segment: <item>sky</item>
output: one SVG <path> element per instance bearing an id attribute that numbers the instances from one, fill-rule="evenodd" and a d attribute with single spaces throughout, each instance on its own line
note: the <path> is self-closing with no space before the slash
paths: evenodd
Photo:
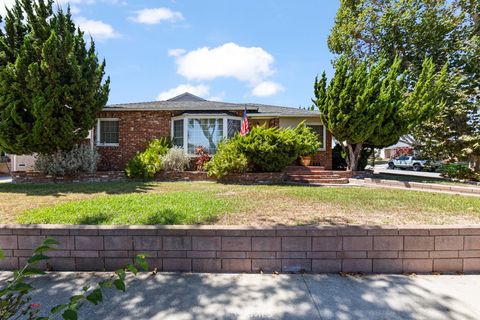
<path id="1" fill-rule="evenodd" d="M 245 102 L 280 105 L 295 107 L 306 107 L 311 105 L 314 77 L 325 70 L 329 77 L 333 72 L 331 61 L 333 57 L 327 46 L 327 40 L 339 4 L 338 0 L 243 0 L 239 1 L 213 0 L 57 0 L 57 5 L 64 7 L 70 2 L 75 22 L 94 38 L 99 57 L 107 60 L 107 74 L 111 79 L 109 104 L 160 100 L 164 100 L 187 91 L 210 100 L 233 102 Z M 0 0 L 0 14 L 4 14 L 4 5 L 10 5 L 15 0 Z"/>

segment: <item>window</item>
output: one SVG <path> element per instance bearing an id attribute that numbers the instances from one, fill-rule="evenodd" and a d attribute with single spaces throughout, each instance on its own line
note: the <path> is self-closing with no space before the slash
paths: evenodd
<path id="1" fill-rule="evenodd" d="M 228 119 L 228 129 L 227 138 L 233 138 L 237 132 L 240 132 L 241 126 L 241 120 L 235 119 Z"/>
<path id="2" fill-rule="evenodd" d="M 307 125 L 307 127 L 311 128 L 313 132 L 315 132 L 317 135 L 318 139 L 320 143 L 320 148 L 321 150 L 325 150 L 325 129 L 323 125 Z"/>
<path id="3" fill-rule="evenodd" d="M 185 120 L 182 119 L 178 120 L 174 120 L 173 123 L 173 145 L 181 147 L 185 146 L 184 145 L 184 121 Z"/>
<path id="4" fill-rule="evenodd" d="M 97 145 L 104 146 L 118 146 L 119 142 L 119 123 L 118 119 L 98 119 L 97 130 Z"/>
<path id="5" fill-rule="evenodd" d="M 174 118 L 172 122 L 172 139 L 174 145 L 182 147 L 190 154 L 194 154 L 196 147 L 203 146 L 208 153 L 213 154 L 216 152 L 218 143 L 222 140 L 228 138 L 232 138 L 236 133 L 240 131 L 241 122 L 241 118 L 229 116 L 224 114 L 208 115 L 192 115 L 187 114 Z"/>

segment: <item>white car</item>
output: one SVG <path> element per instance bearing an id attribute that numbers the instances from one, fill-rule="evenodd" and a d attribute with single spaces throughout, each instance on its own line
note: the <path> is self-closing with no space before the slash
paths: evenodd
<path id="1" fill-rule="evenodd" d="M 399 158 L 388 161 L 388 169 L 393 169 L 397 168 L 404 169 L 412 169 L 415 171 L 420 171 L 424 169 L 428 169 L 434 172 L 441 164 L 428 160 L 422 160 L 412 156 L 400 156 Z"/>

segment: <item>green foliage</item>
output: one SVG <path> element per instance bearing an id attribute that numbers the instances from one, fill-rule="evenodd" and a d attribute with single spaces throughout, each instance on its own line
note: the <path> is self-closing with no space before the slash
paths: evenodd
<path id="1" fill-rule="evenodd" d="M 70 11 L 64 12 L 60 9 L 53 11 L 53 1 L 37 0 L 17 0 L 12 8 L 8 10 L 0 31 L 0 144 L 7 153 L 18 154 L 29 154 L 33 153 L 50 154 L 60 150 L 68 151 L 87 137 L 88 131 L 94 126 L 96 115 L 106 104 L 109 91 L 109 79 L 103 82 L 105 62 L 99 63 L 93 40 L 87 45 L 84 39 L 84 33 L 77 29 L 72 19 Z"/>
<path id="2" fill-rule="evenodd" d="M 265 126 L 254 126 L 247 136 L 237 135 L 233 138 L 225 142 L 220 143 L 217 152 L 206 166 L 209 175 L 221 178 L 230 173 L 239 173 L 248 171 L 263 172 L 274 172 L 281 171 L 295 160 L 301 155 L 308 155 L 312 154 L 319 149 L 320 144 L 316 135 L 310 128 L 305 128 L 303 121 L 295 128 L 280 128 L 276 127 L 268 128 Z"/>
<path id="3" fill-rule="evenodd" d="M 396 54 L 401 58 L 401 71 L 406 71 L 408 75 L 406 79 L 408 88 L 412 89 L 419 80 L 428 83 L 428 77 L 425 77 L 425 56 L 429 59 L 433 73 L 429 70 L 430 75 L 439 72 L 445 73 L 447 86 L 440 91 L 446 103 L 437 105 L 431 114 L 419 125 L 410 128 L 409 134 L 413 134 L 416 143 L 415 148 L 428 157 L 440 159 L 464 159 L 469 161 L 471 168 L 480 172 L 480 93 L 478 86 L 480 79 L 480 0 L 445 0 L 427 1 L 405 0 L 382 1 L 370 0 L 342 0 L 328 42 L 331 52 L 345 57 L 350 61 L 358 62 L 368 57 L 374 60 L 385 59 L 391 62 Z M 417 99 L 423 95 L 438 94 L 418 87 Z M 435 99 L 424 99 L 426 109 Z M 418 108 L 422 105 L 418 99 Z"/>
<path id="4" fill-rule="evenodd" d="M 190 163 L 190 158 L 186 152 L 181 147 L 175 146 L 169 150 L 162 158 L 163 166 L 164 171 L 185 171 L 188 167 Z"/>
<path id="5" fill-rule="evenodd" d="M 169 151 L 171 144 L 165 137 L 158 139 L 152 140 L 148 145 L 145 151 L 141 152 L 137 152 L 135 156 L 129 160 L 126 166 L 125 172 L 128 178 L 142 178 L 146 179 L 153 178 L 155 174 L 162 170 L 162 157 Z"/>
<path id="6" fill-rule="evenodd" d="M 280 128 L 276 127 L 268 128 L 264 126 L 256 126 L 251 129 L 248 135 L 244 136 L 238 135 L 234 138 L 232 143 L 237 143 L 239 149 L 246 157 L 253 171 L 262 172 L 274 172 L 282 170 L 298 158 L 300 150 L 299 136 L 295 130 L 290 128 Z"/>
<path id="7" fill-rule="evenodd" d="M 441 171 L 441 176 L 453 179 L 467 180 L 476 181 L 480 181 L 480 175 L 471 170 L 467 165 L 459 164 L 447 164 L 442 166 Z"/>
<path id="8" fill-rule="evenodd" d="M 98 160 L 99 160 L 100 156 L 97 151 L 90 146 L 90 145 L 75 145 L 71 151 L 59 151 L 52 154 L 42 154 L 38 155 L 35 164 L 35 169 L 47 175 L 57 176 L 74 175 L 80 173 L 92 173 L 96 172 Z"/>
<path id="9" fill-rule="evenodd" d="M 77 313 L 83 302 L 89 302 L 96 306 L 103 301 L 103 289 L 112 287 L 112 283 L 120 291 L 125 292 L 126 288 L 125 283 L 126 274 L 125 269 L 130 271 L 136 275 L 139 267 L 148 272 L 148 264 L 145 259 L 146 255 L 140 254 L 135 257 L 135 264 L 129 264 L 123 269 L 117 270 L 114 278 L 102 281 L 95 286 L 87 285 L 82 288 L 82 293 L 71 297 L 68 303 L 58 305 L 53 307 L 49 311 L 50 316 L 39 316 L 39 313 L 47 313 L 48 310 L 41 310 L 41 305 L 32 303 L 30 293 L 35 288 L 27 282 L 30 276 L 45 274 L 42 270 L 35 268 L 40 262 L 48 260 L 50 258 L 43 254 L 56 250 L 56 246 L 61 244 L 53 238 L 49 237 L 38 247 L 34 251 L 32 256 L 27 260 L 27 264 L 21 269 L 14 272 L 12 279 L 7 281 L 5 286 L 0 288 L 0 319 L 16 319 L 23 315 L 25 318 L 38 320 L 45 319 L 55 319 L 56 315 L 61 313 L 63 319 L 70 320 L 77 319 Z M 0 247 L 0 259 L 3 259 L 3 252 Z"/>
<path id="10" fill-rule="evenodd" d="M 303 121 L 295 129 L 297 136 L 297 142 L 298 154 L 301 156 L 309 156 L 314 154 L 320 149 L 321 145 L 315 132 L 310 128 L 305 126 Z"/>
<path id="11" fill-rule="evenodd" d="M 322 122 L 337 140 L 345 143 L 347 150 L 347 165 L 350 170 L 358 170 L 358 161 L 364 145 L 380 148 L 396 143 L 402 134 L 406 134 L 413 125 L 417 124 L 428 117 L 439 103 L 441 90 L 445 81 L 444 72 L 439 75 L 435 73 L 431 60 L 425 59 L 422 75 L 413 90 L 407 94 L 407 89 L 404 84 L 405 74 L 400 71 L 400 61 L 397 57 L 390 66 L 385 59 L 373 64 L 370 60 L 365 60 L 358 64 L 352 62 L 345 57 L 341 57 L 336 63 L 334 77 L 327 86 L 325 72 L 320 80 L 316 79 L 314 84 L 315 104 L 320 109 Z"/>
<path id="12" fill-rule="evenodd" d="M 214 176 L 220 179 L 230 173 L 242 173 L 247 171 L 248 167 L 248 162 L 247 158 L 244 153 L 241 152 L 237 144 L 232 140 L 224 141 L 218 144 L 217 151 L 210 161 L 204 164 L 204 167 L 207 172 L 209 176 Z"/>

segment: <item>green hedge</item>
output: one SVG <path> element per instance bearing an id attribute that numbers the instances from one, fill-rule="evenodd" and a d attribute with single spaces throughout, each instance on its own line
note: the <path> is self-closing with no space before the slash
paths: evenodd
<path id="1" fill-rule="evenodd" d="M 170 142 L 165 138 L 161 138 L 159 139 L 155 139 L 150 142 L 144 152 L 138 152 L 127 164 L 125 171 L 127 177 L 132 178 L 153 178 L 162 168 L 162 156 L 167 153 L 171 146 Z"/>

